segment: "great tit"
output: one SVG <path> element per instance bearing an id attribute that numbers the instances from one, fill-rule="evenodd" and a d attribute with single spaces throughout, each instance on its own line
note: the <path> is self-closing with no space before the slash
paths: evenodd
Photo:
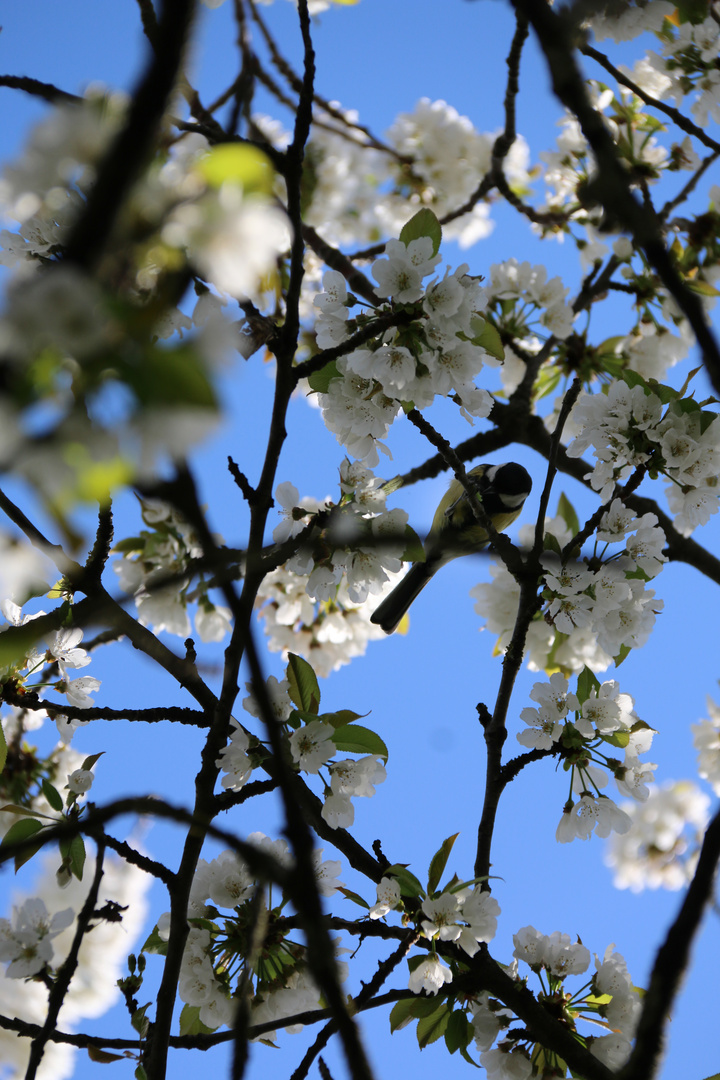
<path id="1" fill-rule="evenodd" d="M 371 616 L 371 621 L 389 634 L 395 630 L 412 603 L 437 570 L 455 557 L 476 552 L 486 547 L 489 541 L 487 532 L 473 514 L 468 495 L 458 479 L 453 479 L 436 510 L 430 531 L 424 544 L 425 560 L 413 564 L 406 575 L 380 604 Z M 531 478 L 524 466 L 512 462 L 496 465 L 480 464 L 468 472 L 483 508 L 498 532 L 505 530 L 518 516 L 532 488 Z"/>

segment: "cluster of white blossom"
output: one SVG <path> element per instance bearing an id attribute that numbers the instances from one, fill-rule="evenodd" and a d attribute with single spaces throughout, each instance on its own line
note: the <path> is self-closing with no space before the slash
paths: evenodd
<path id="1" fill-rule="evenodd" d="M 575 315 L 571 306 L 566 301 L 568 291 L 559 276 L 548 280 L 546 267 L 539 265 L 533 265 L 527 261 L 520 263 L 514 257 L 501 263 L 492 265 L 490 271 L 490 279 L 486 288 L 486 299 L 495 316 L 498 326 L 505 328 L 515 337 L 519 339 L 530 337 L 534 329 L 548 331 L 558 339 L 566 339 L 571 333 Z"/>
<path id="2" fill-rule="evenodd" d="M 618 683 L 613 680 L 594 685 L 581 702 L 576 694 L 569 692 L 568 680 L 560 672 L 554 672 L 547 683 L 535 683 L 529 695 L 540 707 L 525 707 L 519 717 L 528 726 L 517 735 L 518 742 L 532 749 L 555 749 L 561 754 L 572 755 L 572 791 L 581 797 L 575 802 L 571 797 L 565 806 L 556 835 L 559 842 L 568 842 L 576 838 L 587 839 L 595 830 L 599 836 L 606 836 L 612 831 L 623 833 L 630 829 L 630 818 L 600 791 L 609 782 L 606 770 L 612 773 L 620 792 L 642 802 L 647 800 L 649 792 L 647 783 L 653 779 L 653 764 L 640 761 L 640 755 L 649 750 L 655 732 L 637 718 L 631 696 L 620 692 Z M 607 749 L 624 748 L 624 761 L 608 755 Z"/>
<path id="3" fill-rule="evenodd" d="M 202 135 L 191 132 L 175 142 L 165 160 L 147 172 L 133 192 L 134 209 L 146 222 L 160 225 L 160 236 L 143 251 L 136 284 L 139 290 L 150 288 L 161 269 L 171 264 L 170 249 L 182 250 L 218 289 L 236 296 L 257 295 L 259 282 L 274 266 L 278 254 L 288 248 L 290 235 L 286 217 L 262 191 L 246 191 L 232 174 L 225 183 L 208 182 L 202 167 L 212 148 Z M 97 166 L 125 120 L 126 96 L 93 90 L 82 101 L 59 103 L 32 131 L 21 158 L 5 167 L 0 182 L 0 213 L 21 224 L 19 232 L 0 232 L 0 262 L 18 269 L 23 277 L 59 253 L 83 207 L 95 178 Z M 98 322 L 92 307 L 83 313 L 80 294 L 72 308 L 81 326 L 92 326 L 96 336 L 79 338 L 76 346 L 97 347 Z M 93 288 L 90 281 L 85 280 L 84 293 Z"/>
<path id="4" fill-rule="evenodd" d="M 94 872 L 94 856 L 90 855 L 86 862 L 83 883 L 73 877 L 62 891 L 58 889 L 56 876 L 57 856 L 46 859 L 32 899 L 16 897 L 14 918 L 0 920 L 4 959 L 9 959 L 16 927 L 20 937 L 18 943 L 24 954 L 14 956 L 8 970 L 0 975 L 0 1007 L 5 1015 L 42 1026 L 47 1012 L 47 986 L 20 973 L 23 967 L 29 976 L 34 954 L 37 960 L 49 952 L 48 963 L 58 966 L 69 952 L 76 929 L 75 916 L 83 904 Z M 117 921 L 97 920 L 80 947 L 78 970 L 65 997 L 59 1020 L 64 1031 L 71 1030 L 82 1019 L 100 1017 L 119 997 L 117 983 L 128 955 L 141 932 L 147 911 L 147 895 L 152 880 L 136 867 L 112 858 L 105 858 L 98 908 L 110 900 L 118 905 L 123 917 Z M 26 1075 L 31 1042 L 14 1031 L 1 1029 L 0 1034 L 0 1055 L 6 1080 L 19 1080 Z M 37 1073 L 39 1080 L 66 1080 L 73 1074 L 76 1048 L 64 1043 L 49 1042 Z"/>
<path id="5" fill-rule="evenodd" d="M 418 915 L 423 936 L 433 942 L 449 942 L 455 944 L 471 957 L 475 955 L 483 942 L 488 944 L 495 936 L 500 908 L 498 903 L 488 890 L 459 886 L 455 889 L 446 888 L 436 897 L 424 897 Z M 437 955 L 433 943 L 433 952 L 425 958 L 415 957 L 410 962 L 409 989 L 416 994 L 425 993 L 435 995 L 443 985 L 452 981 L 452 971 Z M 385 876 L 377 886 L 377 901 L 368 912 L 369 918 L 375 920 L 385 917 L 390 911 L 401 909 L 402 905 L 400 884 L 396 878 Z"/>
<path id="6" fill-rule="evenodd" d="M 584 1041 L 594 1055 L 611 1068 L 620 1067 L 627 1058 L 641 1007 L 641 994 L 634 988 L 623 957 L 608 947 L 602 960 L 595 956 L 595 970 L 590 981 L 578 994 L 572 995 L 564 989 L 564 979 L 585 973 L 590 965 L 591 954 L 580 941 L 573 943 L 569 935 L 557 931 L 546 936 L 528 925 L 513 935 L 515 964 L 508 970 L 517 979 L 517 961 L 526 962 L 539 977 L 544 972 L 547 983 L 538 994 L 538 1000 L 554 1001 L 557 993 L 565 995 L 565 1021 L 574 1024 L 579 1020 L 597 1021 L 598 1012 L 613 1033 L 605 1036 L 584 1036 Z M 472 1005 L 472 1021 L 476 1044 L 480 1052 L 480 1062 L 491 1080 L 529 1080 L 533 1073 L 534 1048 L 521 1039 L 503 1038 L 494 1048 L 492 1044 L 513 1019 L 514 1014 L 484 992 Z M 604 995 L 611 999 L 598 1006 L 595 999 Z"/>
<path id="7" fill-rule="evenodd" d="M 378 448 L 388 453 L 382 442 L 404 403 L 411 402 L 418 408 L 427 408 L 437 396 L 452 396 L 467 419 L 488 416 L 493 402 L 488 392 L 475 386 L 475 380 L 485 363 L 496 363 L 481 343 L 485 322 L 481 314 L 487 304 L 487 293 L 469 273 L 466 263 L 423 286 L 423 279 L 430 276 L 440 259 L 429 236 L 421 236 L 406 243 L 391 239 L 385 247 L 386 257 L 374 261 L 372 268 L 378 296 L 387 298 L 397 305 L 413 305 L 418 320 L 410 326 L 387 330 L 380 339 L 356 349 L 336 361 L 337 376 L 331 378 L 320 399 L 324 422 L 351 454 L 372 467 L 378 463 Z M 356 324 L 349 320 L 348 303 L 353 303 L 341 274 L 329 270 L 323 277 L 324 291 L 313 300 L 320 311 L 316 324 L 317 341 L 321 348 L 331 347 L 348 338 Z"/>
<path id="8" fill-rule="evenodd" d="M 246 906 L 257 890 L 258 882 L 244 861 L 233 850 L 224 850 L 212 861 L 199 860 L 191 888 L 188 911 L 191 927 L 183 955 L 179 986 L 180 998 L 189 1006 L 197 1008 L 200 1021 L 213 1030 L 232 1023 L 236 1002 L 230 970 L 238 977 L 239 969 L 247 958 L 245 937 L 247 933 Z M 262 961 L 254 970 L 255 988 L 252 1010 L 252 1024 L 261 1024 L 320 1006 L 321 995 L 302 960 L 304 948 L 282 938 L 267 944 Z M 312 854 L 319 890 L 325 896 L 331 896 L 341 883 L 336 880 L 341 868 L 339 860 L 322 860 L 322 848 Z M 247 841 L 286 868 L 292 863 L 286 840 L 273 841 L 258 831 L 248 836 Z M 161 940 L 169 939 L 170 913 L 160 917 L 157 930 Z M 280 912 L 281 902 L 272 903 L 273 888 L 270 884 L 266 900 L 270 920 Z M 229 909 L 224 914 L 217 909 Z"/>
<path id="9" fill-rule="evenodd" d="M 230 631 L 231 612 L 227 608 L 212 601 L 202 580 L 191 593 L 190 580 L 186 573 L 192 560 L 202 558 L 203 551 L 192 529 L 175 509 L 159 500 L 140 499 L 142 518 L 149 529 L 141 531 L 139 535 L 122 540 L 114 548 L 122 557 L 112 564 L 123 591 L 133 594 L 140 623 L 152 626 L 156 633 L 164 630 L 184 638 L 192 632 L 187 606 L 196 599 L 195 628 L 202 642 L 220 642 Z"/>
<path id="10" fill-rule="evenodd" d="M 430 206 L 438 217 L 443 217 L 469 201 L 490 169 L 495 135 L 477 132 L 471 121 L 442 100 L 433 102 L 424 97 L 418 103 L 413 113 L 399 114 L 388 133 L 388 140 L 402 159 L 411 160 L 411 169 L 403 168 L 395 158 L 391 162 L 398 177 L 398 199 L 397 214 L 401 222 L 407 219 L 408 201 L 411 207 Z M 461 248 L 466 248 L 488 235 L 492 228 L 487 205 L 483 200 L 446 227 L 447 239 L 457 239 Z M 525 139 L 521 136 L 516 138 L 503 162 L 503 169 L 508 182 L 516 190 L 527 190 L 529 150 Z"/>
<path id="11" fill-rule="evenodd" d="M 660 787 L 650 786 L 648 799 L 640 804 L 626 804 L 624 808 L 630 819 L 630 827 L 624 835 L 611 837 L 606 854 L 606 863 L 613 868 L 615 886 L 638 892 L 647 888 L 677 890 L 685 887 L 692 877 L 708 819 L 709 797 L 690 781 L 668 781 Z"/>
<path id="12" fill-rule="evenodd" d="M 12 920 L 0 918 L 0 962 L 8 963 L 5 976 L 12 979 L 22 979 L 34 976 L 53 963 L 54 957 L 53 940 L 74 921 L 75 913 L 70 907 L 50 917 L 43 899 L 31 897 L 13 909 Z"/>
<path id="13" fill-rule="evenodd" d="M 22 660 L 15 660 L 0 672 L 3 679 L 12 679 L 25 690 L 32 690 L 43 695 L 49 690 L 65 695 L 69 704 L 75 708 L 84 709 L 93 705 L 94 700 L 90 695 L 98 690 L 101 684 L 99 679 L 89 676 L 69 679 L 69 669 L 83 668 L 91 662 L 86 650 L 79 647 L 83 637 L 82 628 L 74 627 L 53 631 L 43 636 L 41 646 L 32 646 Z M 42 616 L 44 611 L 23 615 L 20 607 L 11 600 L 0 601 L 0 607 L 8 623 L 0 628 L 0 633 L 12 626 L 21 626 Z M 52 710 L 62 742 L 68 744 L 81 722 Z M 58 679 L 48 667 L 57 665 Z M 40 726 L 37 722 L 29 726 Z"/>
<path id="14" fill-rule="evenodd" d="M 354 823 L 354 809 L 351 798 L 370 797 L 375 794 L 375 786 L 386 779 L 386 770 L 378 755 L 368 754 L 356 760 L 349 758 L 333 761 L 338 751 L 334 738 L 335 729 L 332 724 L 320 718 L 302 724 L 291 732 L 289 742 L 292 758 L 300 771 L 313 775 L 319 774 L 322 767 L 328 765 L 329 781 L 325 783 L 322 816 L 331 828 L 348 828 Z M 286 679 L 279 683 L 271 677 L 268 681 L 268 691 L 278 720 L 287 721 L 293 709 L 293 705 L 288 695 L 289 685 Z M 260 715 L 252 693 L 242 704 L 254 716 Z"/>
<path id="15" fill-rule="evenodd" d="M 274 494 L 283 516 L 272 537 L 278 544 L 304 533 L 296 553 L 281 567 L 264 577 L 257 600 L 271 651 L 294 652 L 308 659 L 318 674 L 325 675 L 365 652 L 368 641 L 382 636 L 382 630 L 370 623 L 371 610 L 394 584 L 402 570 L 407 514 L 399 509 L 387 510 L 383 482 L 360 463 L 344 460 L 340 467 L 341 496 L 338 505 L 300 497 L 296 487 L 288 482 L 281 483 Z M 322 510 L 327 514 L 320 523 L 315 518 Z M 374 603 L 365 603 L 372 596 Z"/>
<path id="16" fill-rule="evenodd" d="M 471 889 L 466 888 L 455 892 L 445 891 L 435 899 L 426 898 L 422 903 L 421 910 L 425 918 L 421 920 L 423 934 L 427 939 L 456 943 L 468 956 L 474 956 L 482 942 L 488 943 L 494 938 L 497 927 L 497 919 L 501 912 L 500 906 L 490 892 L 477 888 Z M 410 983 L 410 989 L 419 993 L 417 986 L 417 968 Z"/>
<path id="17" fill-rule="evenodd" d="M 710 719 L 703 719 L 697 724 L 691 725 L 693 736 L 693 743 L 698 755 L 698 773 L 700 777 L 708 782 L 716 795 L 720 795 L 720 708 L 708 697 L 707 704 Z"/>
<path id="18" fill-rule="evenodd" d="M 341 582 L 332 601 L 316 603 L 307 594 L 308 577 L 299 575 L 281 567 L 264 578 L 258 594 L 259 615 L 263 620 L 269 651 L 284 653 L 295 652 L 308 660 L 318 675 L 325 676 L 348 663 L 355 657 L 364 655 L 368 641 L 383 638 L 383 631 L 370 622 L 371 604 L 356 605 L 351 599 L 346 585 Z"/>
<path id="19" fill-rule="evenodd" d="M 545 570 L 545 608 L 530 624 L 527 641 L 528 664 L 533 671 L 556 667 L 567 672 L 579 672 L 584 666 L 596 671 L 606 670 L 613 658 L 632 648 L 638 648 L 647 641 L 662 603 L 647 586 L 647 580 L 657 575 L 666 560 L 662 552 L 665 538 L 654 514 L 646 514 L 639 518 L 616 498 L 603 516 L 597 530 L 594 556 L 585 562 L 563 562 L 556 552 L 546 551 L 541 560 Z M 477 602 L 474 609 L 486 620 L 487 629 L 498 635 L 498 650 L 506 647 L 512 635 L 520 592 L 518 584 L 502 563 L 491 562 L 492 582 L 477 585 L 470 594 Z M 554 538 L 560 552 L 573 537 L 561 517 L 545 522 L 545 534 Z M 520 544 L 529 548 L 534 538 L 534 526 L 525 526 L 519 532 Z M 609 549 L 610 544 L 623 547 Z"/>
<path id="20" fill-rule="evenodd" d="M 641 5 L 618 5 L 593 15 L 587 22 L 596 40 L 601 41 L 610 38 L 616 42 L 629 41 L 646 32 L 658 32 L 663 29 L 666 20 L 674 16 L 675 6 L 668 0 L 649 0 Z"/>
<path id="21" fill-rule="evenodd" d="M 654 32 L 662 42 L 662 53 L 649 51 L 643 63 L 649 70 L 652 86 L 649 92 L 659 99 L 672 99 L 676 106 L 681 106 L 686 97 L 692 96 L 691 111 L 697 124 L 706 128 L 710 121 L 720 122 L 720 80 L 715 62 L 720 52 L 720 30 L 717 20 L 717 5 L 713 3 L 703 20 L 675 20 L 672 4 L 662 0 L 652 0 L 650 4 L 627 7 L 612 15 L 608 14 L 592 20 L 593 31 L 598 40 L 608 36 L 623 41 L 645 31 Z"/>
<path id="22" fill-rule="evenodd" d="M 700 408 L 692 399 L 678 399 L 676 394 L 666 407 L 660 396 L 646 385 L 629 385 L 627 381 L 617 380 L 611 383 L 606 393 L 582 393 L 573 411 L 573 422 L 580 431 L 567 450 L 570 457 L 578 457 L 591 446 L 596 460 L 590 481 L 603 502 L 610 500 L 616 483 L 628 478 L 636 467 L 644 465 L 665 475 L 670 482 L 665 491 L 677 530 L 687 537 L 699 524 L 705 524 L 720 506 L 717 475 L 720 470 L 720 426 L 717 414 Z"/>
<path id="23" fill-rule="evenodd" d="M 667 148 L 660 144 L 652 133 L 658 128 L 657 121 L 643 112 L 644 104 L 641 99 L 619 86 L 617 94 L 601 83 L 589 82 L 587 88 L 594 108 L 603 115 L 605 126 L 616 144 L 620 157 L 637 176 L 642 175 L 644 182 L 656 180 L 662 171 L 672 166 L 673 158 Z M 595 170 L 594 158 L 577 120 L 573 115 L 566 113 L 560 123 L 562 132 L 557 141 L 557 149 L 539 155 L 545 166 L 544 179 L 549 188 L 547 204 L 541 209 L 571 209 L 573 218 L 590 227 L 588 237 L 592 241 L 594 234 L 592 224 L 598 215 L 596 209 L 588 210 L 578 198 L 578 185 L 591 177 Z M 583 260 L 591 264 L 600 252 L 596 250 L 591 253 L 583 252 Z M 611 115 L 605 115 L 610 106 L 614 106 Z M 582 241 L 581 251 L 588 241 Z"/>
<path id="24" fill-rule="evenodd" d="M 121 126 L 125 115 L 127 97 L 120 93 L 99 93 L 92 90 L 82 102 L 60 103 L 35 126 L 20 157 L 4 167 L 0 182 L 0 214 L 21 224 L 18 235 L 5 230 L 0 233 L 0 262 L 7 266 L 30 268 L 32 259 L 38 267 L 39 260 L 51 258 L 65 241 L 83 206 L 85 196 L 95 178 L 97 165 Z"/>
<path id="25" fill-rule="evenodd" d="M 412 112 L 399 114 L 387 133 L 385 147 L 372 141 L 360 126 L 355 112 L 344 112 L 344 122 L 322 113 L 312 132 L 307 152 L 311 196 L 306 219 L 333 244 L 375 243 L 381 236 L 395 234 L 415 211 L 427 206 L 440 218 L 467 204 L 490 169 L 495 135 L 477 131 L 471 121 L 443 100 L 432 101 L 423 97 Z M 483 200 L 445 226 L 445 235 L 465 249 L 489 234 L 493 227 L 487 202 Z M 528 186 L 528 146 L 522 135 L 516 138 L 503 164 L 506 177 L 515 191 L 525 191 Z"/>

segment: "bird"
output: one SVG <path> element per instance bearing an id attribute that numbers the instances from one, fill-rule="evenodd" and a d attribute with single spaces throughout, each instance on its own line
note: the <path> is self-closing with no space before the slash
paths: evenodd
<path id="1" fill-rule="evenodd" d="M 372 623 L 378 625 L 388 634 L 394 631 L 420 592 L 439 569 L 454 558 L 483 550 L 489 543 L 488 533 L 473 514 L 468 494 L 458 479 L 453 479 L 436 510 L 430 531 L 424 544 L 425 560 L 414 562 L 405 576 L 379 605 L 370 617 Z M 483 463 L 470 470 L 468 475 L 483 509 L 498 532 L 505 530 L 519 515 L 532 488 L 531 476 L 523 466 L 513 461 L 496 465 Z"/>

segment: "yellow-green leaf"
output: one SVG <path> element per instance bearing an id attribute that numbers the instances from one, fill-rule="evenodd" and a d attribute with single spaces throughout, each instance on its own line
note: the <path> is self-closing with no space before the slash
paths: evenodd
<path id="1" fill-rule="evenodd" d="M 481 347 L 489 354 L 499 361 L 504 360 L 505 354 L 501 338 L 497 329 L 489 322 L 480 316 L 474 316 L 471 321 L 471 326 L 473 333 L 472 343 Z"/>
<path id="2" fill-rule="evenodd" d="M 268 194 L 272 192 L 275 176 L 275 171 L 267 155 L 256 147 L 234 143 L 225 143 L 214 147 L 201 159 L 197 166 L 197 170 L 210 187 L 218 188 L 227 183 L 241 186 L 245 192 Z"/>

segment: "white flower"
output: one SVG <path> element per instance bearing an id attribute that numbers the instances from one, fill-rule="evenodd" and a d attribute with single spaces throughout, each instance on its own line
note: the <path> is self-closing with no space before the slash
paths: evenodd
<path id="1" fill-rule="evenodd" d="M 490 942 L 494 938 L 497 928 L 497 919 L 500 913 L 500 907 L 498 903 L 489 891 L 476 888 L 461 900 L 462 919 L 469 925 L 463 928 L 457 942 L 470 956 L 474 956 L 479 947 L 480 942 Z"/>
<path id="2" fill-rule="evenodd" d="M 195 617 L 195 626 L 200 639 L 204 642 L 220 642 L 230 633 L 232 626 L 232 613 L 229 608 L 219 605 L 215 605 L 206 599 L 200 602 Z"/>
<path id="3" fill-rule="evenodd" d="M 289 697 L 289 682 L 285 679 L 279 682 L 275 676 L 269 676 L 266 683 L 266 689 L 272 712 L 279 722 L 284 722 L 289 716 L 294 706 Z M 263 717 L 253 692 L 251 683 L 246 683 L 246 688 L 249 692 L 249 696 L 242 701 L 243 708 L 251 715 L 259 719 Z"/>
<path id="4" fill-rule="evenodd" d="M 573 943 L 569 935 L 556 931 L 546 939 L 544 950 L 544 963 L 548 970 L 558 977 L 564 977 L 568 975 L 581 974 L 586 971 L 590 963 L 591 957 L 589 951 L 579 942 Z"/>
<path id="5" fill-rule="evenodd" d="M 424 991 L 428 994 L 436 995 L 438 991 L 444 984 L 452 981 L 452 971 L 436 957 L 429 957 L 418 965 L 411 974 L 408 986 L 413 993 L 418 994 Z"/>
<path id="6" fill-rule="evenodd" d="M 331 767 L 331 786 L 334 793 L 345 794 L 356 797 L 370 797 L 375 794 L 375 785 L 385 781 L 387 774 L 385 768 L 379 760 L 373 755 L 368 755 L 357 760 L 345 759 L 335 763 Z"/>
<path id="7" fill-rule="evenodd" d="M 60 692 L 65 693 L 70 704 L 78 708 L 86 708 L 92 706 L 94 702 L 93 698 L 89 696 L 91 692 L 96 692 L 99 688 L 101 684 L 100 680 L 89 676 L 85 676 L 74 680 L 64 682 L 58 686 Z"/>
<path id="8" fill-rule="evenodd" d="M 710 798 L 690 781 L 667 782 L 661 787 L 650 786 L 647 801 L 625 805 L 631 824 L 625 835 L 612 836 L 606 852 L 606 863 L 614 869 L 614 886 L 638 892 L 646 888 L 676 890 L 685 887 L 693 874 L 709 815 Z"/>
<path id="9" fill-rule="evenodd" d="M 383 877 L 376 888 L 377 898 L 377 903 L 368 911 L 368 917 L 372 919 L 377 919 L 382 918 L 392 910 L 398 907 L 401 901 L 401 893 L 399 884 L 397 880 L 393 878 Z"/>
<path id="10" fill-rule="evenodd" d="M 332 896 L 343 883 L 334 880 L 341 873 L 342 865 L 339 860 L 322 860 L 323 848 L 313 850 L 312 859 L 319 891 L 322 896 Z"/>
<path id="11" fill-rule="evenodd" d="M 585 840 L 595 831 L 599 837 L 607 837 L 612 831 L 622 834 L 630 830 L 631 820 L 627 813 L 605 796 L 594 797 L 590 795 L 583 795 L 579 801 L 564 811 L 556 832 L 557 842 L 566 843 L 578 838 Z"/>
<path id="12" fill-rule="evenodd" d="M 321 816 L 331 828 L 350 828 L 354 822 L 354 808 L 349 795 L 331 793 L 327 795 L 321 812 Z"/>
<path id="13" fill-rule="evenodd" d="M 347 312 L 346 302 L 348 298 L 346 282 L 342 274 L 337 271 L 327 270 L 323 276 L 322 283 L 324 292 L 315 296 L 312 303 L 326 314 L 330 313 L 342 316 L 342 308 Z"/>
<path id="14" fill-rule="evenodd" d="M 515 1046 L 511 1043 L 506 1042 L 480 1054 L 480 1063 L 486 1071 L 488 1080 L 529 1080 L 533 1072 L 533 1066 L 524 1048 Z"/>
<path id="15" fill-rule="evenodd" d="M 71 907 L 50 915 L 43 900 L 39 898 L 28 898 L 22 905 L 13 909 L 12 923 L 6 919 L 0 919 L 0 961 L 10 961 L 7 973 L 8 978 L 26 978 L 39 973 L 48 964 L 52 963 L 54 952 L 51 940 L 56 937 L 74 921 L 75 913 Z"/>
<path id="16" fill-rule="evenodd" d="M 332 725 L 320 720 L 314 720 L 295 731 L 290 737 L 290 746 L 294 761 L 298 764 L 300 769 L 309 773 L 318 773 L 321 766 L 336 754 L 336 748 L 332 738 L 335 730 Z"/>
<path id="17" fill-rule="evenodd" d="M 421 237 L 411 241 L 407 246 L 399 240 L 390 240 L 386 246 L 385 252 L 388 257 L 374 261 L 372 268 L 372 275 L 378 283 L 375 292 L 382 297 L 391 297 L 399 303 L 411 303 L 420 299 L 423 294 L 421 282 L 423 277 L 428 275 L 440 260 L 441 256 L 432 254 L 432 240 L 428 237 Z"/>
<path id="18" fill-rule="evenodd" d="M 252 770 L 252 763 L 247 753 L 249 746 L 249 738 L 236 719 L 232 716 L 230 724 L 230 737 L 227 746 L 222 749 L 216 763 L 217 767 L 223 771 L 222 785 L 226 790 L 235 791 L 240 791 L 250 777 Z"/>
<path id="19" fill-rule="evenodd" d="M 90 663 L 90 658 L 85 650 L 77 647 L 83 636 L 83 631 L 79 628 L 59 630 L 45 638 L 47 648 L 45 656 L 48 662 L 56 661 L 63 676 L 66 676 L 66 669 L 83 667 Z"/>
<path id="20" fill-rule="evenodd" d="M 274 494 L 275 501 L 279 504 L 283 517 L 282 521 L 273 529 L 273 539 L 275 543 L 282 543 L 301 532 L 307 523 L 305 514 L 295 515 L 294 511 L 299 505 L 299 491 L 291 482 L 285 482 L 278 485 Z"/>
<path id="21" fill-rule="evenodd" d="M 539 970 L 544 962 L 547 937 L 528 924 L 513 935 L 514 948 L 513 956 L 520 960 L 524 960 L 533 970 Z"/>
<path id="22" fill-rule="evenodd" d="M 77 769 L 67 776 L 68 781 L 67 785 L 70 791 L 77 795 L 83 794 L 90 790 L 94 779 L 94 775 L 91 770 L 81 769 Z"/>
<path id="23" fill-rule="evenodd" d="M 228 908 L 234 908 L 250 897 L 254 886 L 254 881 L 242 859 L 233 850 L 226 850 L 208 864 L 207 871 L 207 879 L 208 895 L 217 906 Z"/>
<path id="24" fill-rule="evenodd" d="M 425 937 L 432 939 L 438 937 L 441 941 L 455 941 L 460 935 L 461 927 L 457 920 L 459 915 L 459 905 L 457 895 L 444 892 L 436 899 L 425 899 L 422 904 L 422 911 L 428 918 L 421 923 Z"/>

